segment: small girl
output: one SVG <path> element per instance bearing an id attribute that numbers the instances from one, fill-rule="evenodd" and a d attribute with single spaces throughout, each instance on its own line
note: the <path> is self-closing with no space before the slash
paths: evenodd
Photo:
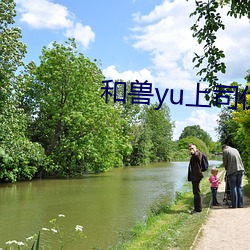
<path id="1" fill-rule="evenodd" d="M 210 183 L 211 183 L 212 199 L 212 205 L 215 206 L 219 206 L 219 204 L 217 200 L 217 193 L 218 185 L 220 184 L 219 180 L 217 176 L 218 172 L 218 169 L 216 168 L 212 168 L 211 171 L 211 175 L 209 179 Z"/>

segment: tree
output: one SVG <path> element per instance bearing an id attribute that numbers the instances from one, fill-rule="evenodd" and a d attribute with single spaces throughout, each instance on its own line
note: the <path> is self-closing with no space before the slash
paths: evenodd
<path id="1" fill-rule="evenodd" d="M 184 128 L 179 138 L 179 140 L 180 140 L 186 137 L 190 136 L 199 138 L 201 140 L 209 147 L 210 143 L 212 142 L 212 138 L 211 137 L 207 132 L 202 129 L 201 129 L 199 125 L 191 125 L 193 126 L 188 126 Z"/>
<path id="2" fill-rule="evenodd" d="M 223 108 L 219 115 L 219 120 L 217 121 L 218 125 L 218 126 L 216 129 L 217 132 L 219 136 L 219 140 L 221 143 L 221 145 L 226 144 L 234 147 L 238 146 L 235 144 L 235 137 L 236 133 L 235 133 L 239 128 L 239 123 L 238 123 L 232 119 L 233 115 L 232 114 L 232 110 L 227 108 Z"/>
<path id="3" fill-rule="evenodd" d="M 0 96 L 0 110 L 1 112 L 5 109 L 6 105 L 12 104 L 15 99 L 13 96 L 13 90 L 18 90 L 20 82 L 18 76 L 17 78 L 16 72 L 19 67 L 24 65 L 22 59 L 26 53 L 26 45 L 21 42 L 20 40 L 22 36 L 21 34 L 21 30 L 13 25 L 14 23 L 14 18 L 16 15 L 15 7 L 16 5 L 13 0 L 4 0 L 0 2 L 0 63 L 0 89 L 1 87 Z"/>
<path id="4" fill-rule="evenodd" d="M 135 124 L 132 129 L 132 133 L 133 135 L 131 138 L 132 151 L 130 155 L 130 165 L 137 166 L 135 165 L 140 165 L 149 164 L 152 160 L 152 153 L 153 143 L 151 139 L 151 132 L 147 127 L 145 122 L 140 122 L 142 123 Z"/>
<path id="5" fill-rule="evenodd" d="M 159 106 L 156 102 L 155 104 L 148 106 L 145 105 L 142 112 L 142 124 L 144 124 L 144 134 L 148 135 L 146 136 L 145 141 L 149 137 L 151 142 L 150 157 L 150 162 L 166 161 L 171 159 L 171 154 L 172 137 L 173 131 L 173 124 L 170 117 L 170 111 L 167 105 L 165 103 L 158 111 L 154 110 Z"/>
<path id="6" fill-rule="evenodd" d="M 20 40 L 22 36 L 20 29 L 14 26 L 14 18 L 16 14 L 14 1 L 10 0 L 2 0 L 0 3 L 0 90 L 0 149 L 1 153 L 0 160 L 0 179 L 2 180 L 15 182 L 20 179 L 32 179 L 40 165 L 45 164 L 46 161 L 42 147 L 38 144 L 31 143 L 26 136 L 26 130 L 27 126 L 26 117 L 23 110 L 20 106 L 19 100 L 23 97 L 25 86 L 23 80 L 23 76 L 21 72 L 21 67 L 25 65 L 22 60 L 26 52 L 26 45 L 21 42 Z"/>
<path id="7" fill-rule="evenodd" d="M 188 151 L 188 146 L 191 142 L 192 143 L 196 145 L 198 150 L 206 154 L 207 156 L 209 153 L 209 151 L 205 143 L 200 139 L 196 137 L 192 136 L 188 136 L 184 138 L 179 140 L 178 143 L 179 150 L 186 150 L 187 153 Z"/>
<path id="8" fill-rule="evenodd" d="M 225 57 L 223 50 L 219 49 L 215 44 L 217 38 L 216 35 L 219 30 L 224 30 L 225 26 L 222 21 L 221 15 L 218 7 L 222 7 L 226 5 L 230 5 L 230 10 L 227 14 L 236 18 L 240 18 L 247 15 L 250 20 L 250 5 L 248 0 L 236 1 L 238 0 L 220 0 L 222 1 L 214 0 L 201 0 L 196 2 L 196 8 L 194 12 L 189 15 L 192 16 L 197 16 L 196 22 L 192 25 L 191 29 L 193 32 L 193 37 L 197 38 L 198 43 L 200 44 L 204 43 L 203 49 L 204 53 L 202 55 L 194 54 L 193 62 L 197 63 L 193 66 L 201 70 L 196 74 L 201 77 L 200 81 L 204 81 L 209 83 L 207 90 L 212 92 L 205 95 L 206 100 L 210 100 L 210 104 L 216 105 L 215 96 L 213 93 L 213 91 L 218 83 L 218 73 L 226 73 L 226 64 L 222 61 Z M 205 64 L 205 67 L 201 68 L 204 64 Z"/>
<path id="9" fill-rule="evenodd" d="M 123 164 L 127 166 L 132 165 L 139 165 L 144 164 L 149 162 L 147 158 L 140 157 L 145 154 L 143 154 L 138 147 L 139 142 L 141 137 L 142 128 L 140 123 L 139 116 L 141 109 L 140 104 L 133 104 L 131 105 L 133 96 L 127 94 L 131 91 L 131 82 L 129 81 L 123 84 L 118 84 L 117 87 L 116 98 L 122 100 L 125 98 L 124 102 L 120 101 L 115 103 L 115 106 L 120 110 L 121 114 L 120 116 L 122 124 L 122 128 L 120 133 L 124 141 L 123 144 L 129 145 L 126 147 L 121 147 L 121 153 L 123 157 Z M 122 82 L 124 81 L 118 78 L 115 82 Z M 126 95 L 123 93 L 126 92 Z M 145 138 L 141 139 L 144 140 Z"/>
<path id="10" fill-rule="evenodd" d="M 99 172 L 108 170 L 116 166 L 122 165 L 122 157 L 121 150 L 125 151 L 128 146 L 120 133 L 122 129 L 121 110 L 113 105 L 106 103 L 101 97 L 101 91 L 103 76 L 101 71 L 94 62 L 92 62 L 81 53 L 79 53 L 74 39 L 70 39 L 64 44 L 53 43 L 52 48 L 43 47 L 39 67 L 32 63 L 29 64 L 29 77 L 26 78 L 29 85 L 29 91 L 24 102 L 25 107 L 29 106 L 32 108 L 29 112 L 30 116 L 29 131 L 29 135 L 32 141 L 41 143 L 45 149 L 46 155 L 58 166 L 55 168 L 43 169 L 51 174 L 72 175 L 89 171 Z"/>
<path id="11" fill-rule="evenodd" d="M 245 101 L 244 103 L 240 103 L 237 105 L 237 109 L 236 111 L 232 113 L 232 118 L 237 124 L 238 128 L 239 129 L 234 132 L 236 142 L 240 152 L 242 154 L 246 172 L 247 176 L 250 177 L 250 156 L 249 158 L 250 152 L 250 146 L 248 142 L 249 142 L 250 138 L 249 127 L 250 129 L 250 109 L 246 109 L 250 106 L 250 96 L 247 94 L 245 94 Z M 250 86 L 250 75 L 249 75 L 244 78 L 248 81 L 247 84 L 248 89 Z"/>
<path id="12" fill-rule="evenodd" d="M 211 142 L 209 149 L 210 153 L 214 154 L 218 154 L 222 152 L 222 149 L 221 144 L 218 140 L 217 142 Z"/>

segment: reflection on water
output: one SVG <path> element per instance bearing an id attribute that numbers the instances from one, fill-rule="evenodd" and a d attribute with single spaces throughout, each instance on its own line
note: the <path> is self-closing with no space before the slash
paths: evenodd
<path id="1" fill-rule="evenodd" d="M 53 218 L 57 218 L 61 221 L 63 227 L 67 230 L 72 229 L 73 233 L 75 225 L 82 225 L 87 238 L 82 241 L 81 245 L 70 245 L 68 249 L 91 249 L 97 245 L 106 250 L 109 245 L 116 244 L 119 238 L 119 233 L 128 229 L 134 225 L 136 221 L 141 221 L 146 215 L 152 205 L 163 197 L 168 197 L 170 202 L 176 191 L 181 189 L 186 180 L 188 162 L 171 162 L 139 167 L 121 168 L 115 169 L 107 173 L 86 176 L 80 179 L 48 180 L 39 180 L 14 184 L 1 184 L 0 193 L 0 247 L 4 247 L 6 241 L 13 239 L 23 241 L 43 227 L 51 228 L 49 221 Z M 210 161 L 210 164 L 214 164 L 219 165 L 219 161 Z M 66 218 L 58 218 L 59 214 L 65 214 Z"/>

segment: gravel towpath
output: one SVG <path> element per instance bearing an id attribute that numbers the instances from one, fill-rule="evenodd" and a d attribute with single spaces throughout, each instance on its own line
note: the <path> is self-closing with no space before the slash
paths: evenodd
<path id="1" fill-rule="evenodd" d="M 225 180 L 219 186 L 218 190 L 217 199 L 221 206 L 215 207 L 211 207 L 208 212 L 208 216 L 207 220 L 203 225 L 200 230 L 196 240 L 191 248 L 191 249 L 196 250 L 210 250 L 214 249 L 218 250 L 222 249 L 239 250 L 250 250 L 250 199 L 244 196 L 243 202 L 245 207 L 235 209 L 229 208 L 223 200 L 225 196 Z"/>

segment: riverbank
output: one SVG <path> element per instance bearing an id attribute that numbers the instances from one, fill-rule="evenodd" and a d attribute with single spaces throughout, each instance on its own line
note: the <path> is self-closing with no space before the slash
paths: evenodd
<path id="1" fill-rule="evenodd" d="M 210 185 L 207 175 L 201 182 L 201 187 L 203 206 L 203 210 L 200 214 L 190 215 L 190 212 L 193 208 L 193 196 L 190 182 L 185 186 L 185 190 L 181 193 L 177 193 L 176 197 L 173 203 L 168 206 L 160 205 L 158 210 L 152 212 L 145 222 L 141 222 L 130 231 L 130 238 L 126 238 L 126 241 L 121 243 L 120 245 L 110 249 L 120 249 L 133 250 L 144 249 L 142 250 L 151 249 L 157 250 L 170 249 L 190 249 L 193 245 L 193 243 L 196 239 L 200 229 L 206 220 L 210 209 L 211 196 Z M 224 171 L 220 169 L 220 177 L 222 183 L 223 181 Z"/>

